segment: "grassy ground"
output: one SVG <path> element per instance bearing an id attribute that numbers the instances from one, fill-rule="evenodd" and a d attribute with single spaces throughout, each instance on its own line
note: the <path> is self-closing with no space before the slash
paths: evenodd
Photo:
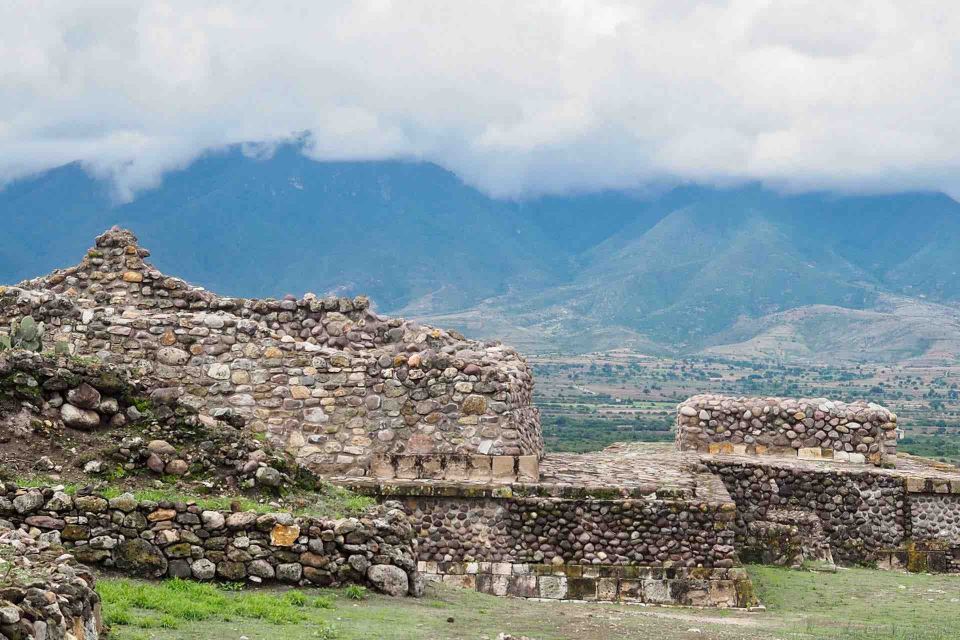
<path id="1" fill-rule="evenodd" d="M 915 575 L 859 569 L 844 569 L 835 574 L 792 571 L 779 568 L 754 566 L 749 569 L 768 611 L 758 613 L 636 606 L 538 602 L 499 598 L 443 587 L 431 587 L 425 599 L 394 599 L 352 590 L 237 590 L 229 585 L 203 585 L 176 580 L 160 583 L 104 578 L 99 585 L 106 619 L 114 628 L 109 637 L 122 640 L 167 640 L 191 638 L 269 640 L 291 640 L 305 638 L 349 640 L 477 640 L 494 638 L 501 632 L 524 634 L 540 640 L 603 640 L 607 638 L 674 640 L 945 640 L 960 637 L 960 576 Z"/>
<path id="2" fill-rule="evenodd" d="M 374 499 L 356 494 L 344 488 L 327 483 L 322 484 L 312 491 L 288 491 L 283 497 L 282 507 L 272 504 L 278 497 L 265 494 L 255 497 L 229 494 L 204 496 L 188 489 L 181 489 L 176 484 L 167 485 L 159 482 L 160 488 L 154 488 L 134 485 L 126 486 L 111 485 L 97 491 L 97 495 L 110 499 L 129 491 L 139 501 L 196 503 L 201 509 L 222 510 L 231 510 L 231 505 L 237 504 L 240 510 L 267 513 L 280 510 L 302 516 L 337 518 L 359 515 L 377 503 Z M 80 487 L 77 483 L 62 483 L 58 479 L 42 474 L 14 476 L 9 480 L 22 487 L 47 487 L 62 486 L 65 493 L 75 495 Z"/>

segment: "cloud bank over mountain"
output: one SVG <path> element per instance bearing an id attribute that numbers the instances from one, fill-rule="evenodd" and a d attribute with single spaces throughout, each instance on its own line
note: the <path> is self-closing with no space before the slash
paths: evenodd
<path id="1" fill-rule="evenodd" d="M 777 188 L 870 191 L 933 189 L 960 195 L 960 39 L 960 5 L 924 0 L 768 1 L 764 0 L 532 1 L 389 0 L 302 2 L 93 2 L 4 3 L 0 8 L 0 183 L 78 159 L 95 175 L 111 177 L 121 199 L 157 184 L 165 172 L 185 166 L 205 150 L 242 142 L 277 142 L 304 135 L 307 155 L 320 160 L 415 158 L 437 162 L 493 196 L 519 196 L 555 191 L 620 188 L 685 181 L 720 184 L 757 179 Z"/>

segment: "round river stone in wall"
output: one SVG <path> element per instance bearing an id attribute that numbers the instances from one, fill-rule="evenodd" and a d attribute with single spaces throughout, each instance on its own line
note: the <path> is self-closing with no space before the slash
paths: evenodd
<path id="1" fill-rule="evenodd" d="M 190 359 L 190 354 L 180 349 L 172 347 L 163 347 L 157 351 L 157 358 L 161 363 L 173 366 L 178 366 L 186 364 Z"/>

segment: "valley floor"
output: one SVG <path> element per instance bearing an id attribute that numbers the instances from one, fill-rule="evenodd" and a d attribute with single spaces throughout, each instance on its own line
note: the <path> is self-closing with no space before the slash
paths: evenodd
<path id="1" fill-rule="evenodd" d="M 326 640 L 493 640 L 501 632 L 526 635 L 538 640 L 603 640 L 607 638 L 676 640 L 944 640 L 960 636 L 960 576 L 913 574 L 862 569 L 841 569 L 836 573 L 818 573 L 752 565 L 748 569 L 767 611 L 756 612 L 533 601 L 501 598 L 440 586 L 431 586 L 423 599 L 399 599 L 347 590 L 285 590 L 276 588 L 238 591 L 222 586 L 170 581 L 160 584 L 104 577 L 100 584 L 106 621 L 114 626 L 109 639 L 125 640 L 206 638 L 212 640 L 289 640 L 311 638 Z"/>

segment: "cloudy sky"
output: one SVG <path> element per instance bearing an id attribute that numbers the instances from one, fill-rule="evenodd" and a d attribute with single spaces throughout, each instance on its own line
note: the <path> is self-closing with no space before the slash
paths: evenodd
<path id="1" fill-rule="evenodd" d="M 438 162 L 489 193 L 503 196 L 687 181 L 719 184 L 756 179 L 784 189 L 825 188 L 870 191 L 928 187 L 960 193 L 960 4 L 935 0 L 540 0 L 361 0 L 132 2 L 8 0 L 0 4 L 0 182 L 77 159 L 130 194 L 152 185 L 205 150 L 243 141 L 279 141 L 307 131 L 310 155 L 318 159 L 415 158 Z"/>

